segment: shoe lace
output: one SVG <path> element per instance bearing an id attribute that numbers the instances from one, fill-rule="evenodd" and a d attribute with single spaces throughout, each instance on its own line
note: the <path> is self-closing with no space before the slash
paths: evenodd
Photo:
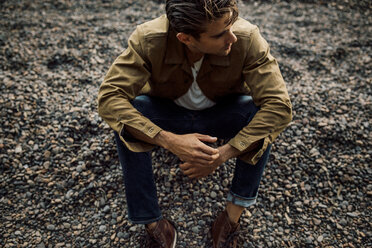
<path id="1" fill-rule="evenodd" d="M 232 248 L 233 246 L 234 241 L 235 239 L 239 239 L 240 237 L 240 233 L 241 235 L 242 231 L 236 231 L 231 233 L 230 233 L 227 238 L 225 242 L 223 244 L 221 248 Z"/>

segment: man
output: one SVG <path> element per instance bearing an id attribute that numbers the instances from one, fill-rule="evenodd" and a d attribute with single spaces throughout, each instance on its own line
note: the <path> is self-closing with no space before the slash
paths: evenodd
<path id="1" fill-rule="evenodd" d="M 129 39 L 127 48 L 113 63 L 100 88 L 98 100 L 100 116 L 114 129 L 120 163 L 123 169 L 128 209 L 128 217 L 134 223 L 145 224 L 151 242 L 158 247 L 176 247 L 177 231 L 171 221 L 162 217 L 156 193 L 156 188 L 153 178 L 150 150 L 155 146 L 160 146 L 174 153 L 182 162 L 179 166 L 184 174 L 190 178 L 201 178 L 211 174 L 228 159 L 237 157 L 232 185 L 227 198 L 226 210 L 218 214 L 211 228 L 213 247 L 237 247 L 236 234 L 239 229 L 239 219 L 244 209 L 255 203 L 259 184 L 269 153 L 272 142 L 291 120 L 291 103 L 276 61 L 269 52 L 269 46 L 261 36 L 257 27 L 238 17 L 238 12 L 235 0 L 167 0 L 166 5 L 166 15 L 138 26 Z M 209 145 L 217 141 L 217 137 L 228 140 L 227 144 L 214 148 Z"/>

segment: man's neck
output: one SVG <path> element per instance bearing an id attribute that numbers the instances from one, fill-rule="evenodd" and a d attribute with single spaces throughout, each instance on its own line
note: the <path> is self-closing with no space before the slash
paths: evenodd
<path id="1" fill-rule="evenodd" d="M 196 62 L 200 60 L 204 55 L 203 53 L 197 51 L 193 51 L 193 49 L 190 49 L 187 45 L 186 47 L 186 52 L 188 60 L 192 66 L 195 62 Z"/>

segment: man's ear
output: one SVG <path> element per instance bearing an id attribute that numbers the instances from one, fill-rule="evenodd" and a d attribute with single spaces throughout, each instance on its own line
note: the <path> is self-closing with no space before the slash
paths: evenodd
<path id="1" fill-rule="evenodd" d="M 188 34 L 183 33 L 181 32 L 182 33 L 177 33 L 176 37 L 177 37 L 178 40 L 186 45 L 190 45 L 188 44 L 192 43 L 192 36 Z"/>

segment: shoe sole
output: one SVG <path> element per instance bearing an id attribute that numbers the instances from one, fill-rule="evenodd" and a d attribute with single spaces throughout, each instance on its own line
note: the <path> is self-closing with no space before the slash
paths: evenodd
<path id="1" fill-rule="evenodd" d="M 171 248 L 175 248 L 176 247 L 177 237 L 177 232 L 175 232 L 175 236 L 174 241 Z"/>

